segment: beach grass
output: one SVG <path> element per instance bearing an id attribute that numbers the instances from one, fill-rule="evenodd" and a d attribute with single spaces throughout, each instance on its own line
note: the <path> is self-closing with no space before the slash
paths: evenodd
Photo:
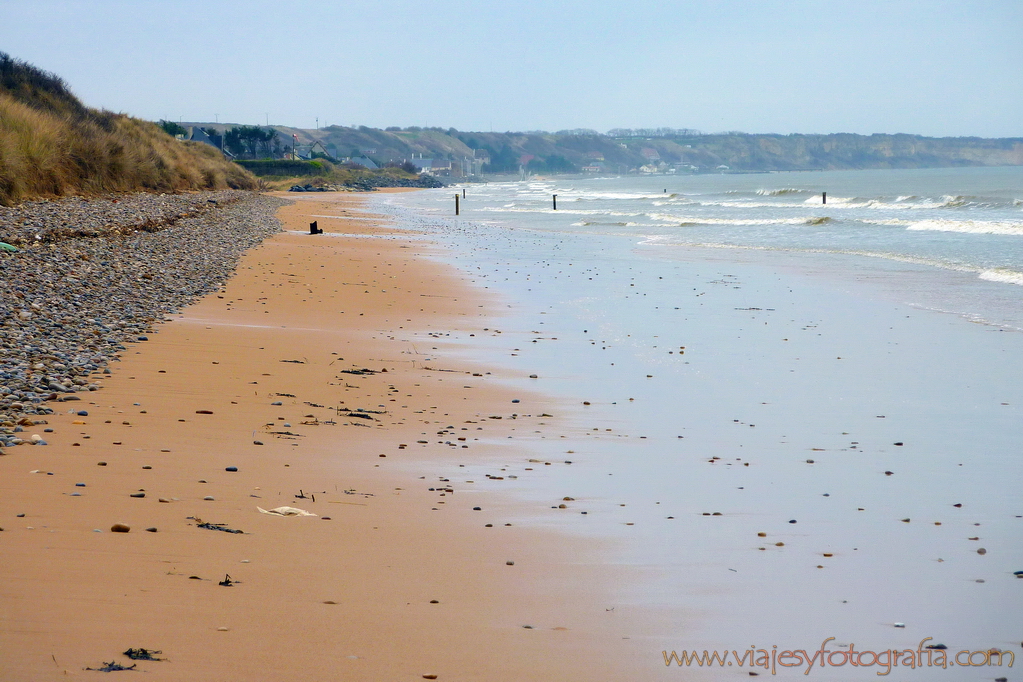
<path id="1" fill-rule="evenodd" d="M 249 172 L 228 161 L 215 149 L 199 143 L 182 142 L 168 135 L 155 124 L 125 115 L 86 107 L 70 91 L 60 78 L 0 52 L 0 205 L 13 205 L 26 200 L 77 194 L 86 195 L 143 190 L 154 191 L 174 191 L 204 189 L 256 189 L 257 181 Z"/>

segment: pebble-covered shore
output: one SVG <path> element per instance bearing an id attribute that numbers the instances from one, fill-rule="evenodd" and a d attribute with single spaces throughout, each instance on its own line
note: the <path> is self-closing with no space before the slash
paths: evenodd
<path id="1" fill-rule="evenodd" d="M 129 343 L 146 341 L 164 316 L 219 288 L 232 272 L 242 252 L 282 229 L 274 212 L 288 201 L 235 190 L 172 195 L 138 194 L 98 199 L 73 198 L 25 204 L 15 208 L 0 208 L 0 242 L 19 246 L 18 252 L 0 251 L 0 447 L 21 444 L 22 427 L 43 423 L 57 401 L 66 402 L 65 409 L 85 409 L 77 394 L 99 389 L 95 382 Z"/>

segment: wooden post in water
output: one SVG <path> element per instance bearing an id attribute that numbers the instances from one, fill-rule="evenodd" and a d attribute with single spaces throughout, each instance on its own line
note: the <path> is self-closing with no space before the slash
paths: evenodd
<path id="1" fill-rule="evenodd" d="M 466 196 L 466 191 L 463 187 L 462 194 L 462 198 L 465 198 Z"/>
<path id="2" fill-rule="evenodd" d="M 455 193 L 455 215 L 458 216 L 460 212 L 459 199 L 459 195 Z"/>
<path id="3" fill-rule="evenodd" d="M 553 210 L 557 210 L 557 194 L 553 195 Z"/>
<path id="4" fill-rule="evenodd" d="M 822 204 L 826 204 L 826 202 L 827 194 L 826 191 L 822 192 Z"/>

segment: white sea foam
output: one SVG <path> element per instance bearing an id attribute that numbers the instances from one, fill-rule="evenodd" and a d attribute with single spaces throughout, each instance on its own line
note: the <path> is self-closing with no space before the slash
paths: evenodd
<path id="1" fill-rule="evenodd" d="M 731 218 L 716 218 L 670 214 L 666 213 L 650 213 L 646 215 L 652 219 L 671 224 L 688 226 L 705 225 L 751 226 L 758 225 L 819 225 L 828 223 L 833 220 L 827 216 L 813 216 L 790 218 L 735 219 Z"/>
<path id="2" fill-rule="evenodd" d="M 803 194 L 810 193 L 817 194 L 817 192 L 812 192 L 809 190 L 793 188 L 782 188 L 780 189 L 758 189 L 755 194 L 762 196 L 780 196 L 794 194 Z"/>
<path id="3" fill-rule="evenodd" d="M 914 222 L 908 226 L 906 230 L 954 232 L 977 234 L 1023 235 L 1023 222 L 993 221 L 932 219 Z"/>
<path id="4" fill-rule="evenodd" d="M 983 271 L 978 278 L 989 281 L 1012 284 L 1023 286 L 1023 272 L 1020 272 L 1004 268 L 996 268 Z"/>

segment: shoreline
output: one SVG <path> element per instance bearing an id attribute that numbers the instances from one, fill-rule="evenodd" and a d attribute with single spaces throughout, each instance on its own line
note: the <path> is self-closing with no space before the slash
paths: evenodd
<path id="1" fill-rule="evenodd" d="M 144 344 L 130 345 L 102 387 L 77 404 L 87 416 L 57 409 L 47 417 L 49 446 L 13 447 L 0 461 L 5 495 L 0 504 L 6 560 L 0 570 L 0 635 L 6 642 L 1 668 L 35 680 L 87 674 L 107 661 L 132 664 L 118 653 L 132 646 L 160 650 L 166 662 L 138 662 L 155 679 L 194 679 L 221 675 L 267 681 L 296 670 L 312 678 L 381 679 L 576 679 L 583 674 L 625 680 L 645 656 L 624 640 L 639 624 L 601 601 L 617 571 L 596 559 L 601 545 L 504 520 L 533 512 L 502 494 L 498 461 L 529 456 L 498 441 L 512 429 L 539 428 L 538 415 L 557 411 L 542 396 L 501 387 L 479 364 L 432 352 L 430 370 L 408 349 L 459 328 L 474 333 L 486 324 L 493 298 L 466 285 L 464 275 L 416 256 L 426 246 L 390 227 L 342 218 L 316 218 L 326 235 L 302 235 L 311 215 L 330 215 L 338 205 L 358 206 L 361 197 L 304 197 L 279 211 L 287 229 L 246 252 L 226 286 L 177 314 Z M 490 472 L 461 483 L 437 472 L 459 461 Z M 258 513 L 257 508 L 300 507 L 319 516 L 283 518 Z M 198 520 L 244 531 L 238 535 L 197 528 Z M 115 522 L 130 525 L 130 533 L 109 532 Z"/>
<path id="2" fill-rule="evenodd" d="M 915 647 L 923 636 L 956 648 L 1016 650 L 1019 644 L 1009 606 L 1022 556 L 1017 542 L 1023 510 L 1014 474 L 1023 378 L 1014 357 L 1023 349 L 1023 336 L 917 305 L 916 267 L 880 267 L 868 258 L 846 273 L 829 256 L 800 258 L 756 251 L 642 248 L 631 235 L 597 235 L 542 228 L 541 220 L 474 221 L 470 193 L 461 220 L 446 215 L 446 196 L 395 198 L 395 216 L 449 247 L 441 261 L 470 272 L 513 304 L 503 337 L 488 348 L 507 372 L 538 372 L 544 389 L 570 406 L 562 410 L 577 429 L 563 447 L 575 449 L 577 464 L 524 494 L 534 500 L 566 488 L 590 510 L 586 518 L 568 514 L 552 527 L 576 536 L 614 540 L 609 559 L 638 569 L 640 578 L 623 585 L 622 601 L 678 619 L 646 642 L 654 654 L 676 648 L 810 647 L 831 635 L 862 648 Z M 830 671 L 838 679 L 854 679 L 857 670 Z"/>

